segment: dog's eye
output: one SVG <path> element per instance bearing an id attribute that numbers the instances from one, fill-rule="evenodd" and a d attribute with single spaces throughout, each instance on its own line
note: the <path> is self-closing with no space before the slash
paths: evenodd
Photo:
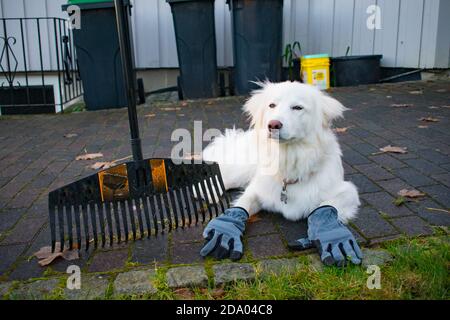
<path id="1" fill-rule="evenodd" d="M 271 108 L 275 108 L 276 106 L 276 104 L 274 103 L 272 103 L 268 106 Z"/>
<path id="2" fill-rule="evenodd" d="M 299 106 L 294 106 L 290 109 L 295 110 L 303 110 L 304 108 L 303 107 L 298 105 Z"/>

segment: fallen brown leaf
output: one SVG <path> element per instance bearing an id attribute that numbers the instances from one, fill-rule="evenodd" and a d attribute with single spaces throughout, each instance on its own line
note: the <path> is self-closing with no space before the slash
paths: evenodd
<path id="1" fill-rule="evenodd" d="M 123 158 L 114 160 L 110 162 L 97 162 L 90 166 L 91 169 L 98 170 L 103 169 L 107 169 L 116 165 L 118 162 L 131 158 L 131 156 L 128 156 Z"/>
<path id="2" fill-rule="evenodd" d="M 202 294 L 206 295 L 210 294 L 212 298 L 216 299 L 220 299 L 224 297 L 225 293 L 225 291 L 222 286 L 218 288 L 215 288 L 211 290 L 210 290 L 206 288 L 201 288 L 200 291 Z"/>
<path id="3" fill-rule="evenodd" d="M 110 167 L 114 166 L 115 163 L 113 162 L 97 162 L 90 166 L 90 168 L 95 170 L 106 169 L 110 168 Z"/>
<path id="4" fill-rule="evenodd" d="M 193 292 L 188 288 L 180 288 L 175 290 L 174 289 L 174 293 L 179 299 L 184 300 L 193 300 L 195 296 Z"/>
<path id="5" fill-rule="evenodd" d="M 161 108 L 161 110 L 166 111 L 178 111 L 182 109 L 179 107 L 163 107 L 165 108 Z"/>
<path id="6" fill-rule="evenodd" d="M 250 216 L 248 220 L 248 223 L 252 223 L 262 220 L 257 214 L 253 214 L 255 215 Z"/>
<path id="7" fill-rule="evenodd" d="M 424 125 L 419 125 L 418 128 L 424 129 L 429 128 L 428 126 Z"/>
<path id="8" fill-rule="evenodd" d="M 46 266 L 52 263 L 56 258 L 60 257 L 68 261 L 79 259 L 79 253 L 75 245 L 74 250 L 70 250 L 66 247 L 62 252 L 60 250 L 61 246 L 59 242 L 56 242 L 55 248 L 55 252 L 51 253 L 51 247 L 47 246 L 40 248 L 40 250 L 32 254 L 39 259 L 38 264 L 41 266 Z"/>
<path id="9" fill-rule="evenodd" d="M 414 105 L 412 104 L 391 104 L 391 107 L 400 108 L 404 108 L 411 107 Z"/>
<path id="10" fill-rule="evenodd" d="M 90 160 L 98 158 L 103 157 L 103 154 L 101 153 L 85 153 L 87 154 L 80 155 L 76 157 L 76 160 Z"/>
<path id="11" fill-rule="evenodd" d="M 75 133 L 67 133 L 69 134 L 65 134 L 64 137 L 67 138 L 71 138 L 76 137 L 79 135 Z"/>
<path id="12" fill-rule="evenodd" d="M 188 106 L 188 103 L 187 102 L 183 102 L 182 101 L 181 106 L 184 107 Z"/>
<path id="13" fill-rule="evenodd" d="M 414 189 L 408 190 L 410 189 L 401 189 L 397 194 L 402 197 L 415 198 L 423 197 L 427 195 L 426 194 Z"/>
<path id="14" fill-rule="evenodd" d="M 407 148 L 405 147 L 398 147 L 389 145 L 379 149 L 383 153 L 398 153 L 403 154 L 407 153 Z"/>
<path id="15" fill-rule="evenodd" d="M 222 288 L 216 288 L 212 290 L 211 294 L 214 299 L 218 299 L 223 298 L 225 294 L 225 290 Z"/>
<path id="16" fill-rule="evenodd" d="M 346 133 L 348 130 L 349 129 L 353 127 L 354 126 L 350 126 L 348 127 L 335 128 L 332 130 L 336 133 Z"/>
<path id="17" fill-rule="evenodd" d="M 440 120 L 436 118 L 429 116 L 431 117 L 422 117 L 418 120 L 425 122 L 439 122 Z"/>
<path id="18" fill-rule="evenodd" d="M 419 95 L 423 94 L 423 91 L 421 90 L 413 90 L 415 91 L 411 91 L 408 93 L 415 95 Z"/>

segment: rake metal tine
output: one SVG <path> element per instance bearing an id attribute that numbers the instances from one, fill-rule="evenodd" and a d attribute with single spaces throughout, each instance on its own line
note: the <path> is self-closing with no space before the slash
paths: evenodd
<path id="1" fill-rule="evenodd" d="M 56 240 L 56 229 L 55 222 L 56 224 L 55 213 L 55 206 L 51 205 L 49 207 L 49 219 L 50 223 L 51 239 L 51 246 L 52 254 L 55 250 Z"/>
<path id="2" fill-rule="evenodd" d="M 120 201 L 119 204 L 120 204 L 120 208 L 122 219 L 123 224 L 124 228 L 125 236 L 125 242 L 128 242 L 129 233 L 128 226 L 127 218 L 126 213 L 126 209 L 124 201 Z"/>
<path id="3" fill-rule="evenodd" d="M 140 233 L 140 238 L 143 239 L 144 235 L 144 225 L 143 223 L 141 205 L 140 198 L 136 198 L 134 201 L 136 207 L 136 211 L 138 216 L 139 227 Z"/>
<path id="4" fill-rule="evenodd" d="M 223 180 L 219 172 L 217 175 L 217 179 L 219 182 L 220 188 L 221 186 L 223 196 L 225 200 L 227 207 L 230 207 L 230 200 L 227 192 L 224 185 Z"/>
<path id="5" fill-rule="evenodd" d="M 89 203 L 89 210 L 91 219 L 91 223 L 93 231 L 94 243 L 94 248 L 96 248 L 98 247 L 98 243 L 97 226 L 96 215 L 94 203 L 90 202 L 92 203 Z"/>
<path id="6" fill-rule="evenodd" d="M 170 189 L 168 192 L 168 197 L 170 198 L 171 206 L 173 210 L 174 217 L 175 223 L 175 227 L 177 230 L 179 225 L 178 216 L 178 211 L 176 206 L 175 197 L 175 193 L 173 189 Z"/>
<path id="7" fill-rule="evenodd" d="M 217 195 L 217 199 L 216 202 L 218 202 L 220 206 L 221 210 L 221 212 L 224 212 L 225 210 L 225 208 L 222 201 L 221 200 L 221 195 L 219 187 L 217 183 L 217 179 L 216 175 L 213 175 L 211 178 L 214 191 L 215 191 L 215 198 Z M 220 213 L 216 212 L 217 215 L 216 216 L 220 215 L 218 214 Z"/>
<path id="8" fill-rule="evenodd" d="M 86 247 L 86 252 L 89 248 L 90 243 L 89 236 L 89 226 L 87 210 L 88 211 L 86 204 L 83 204 L 82 207 L 82 212 L 84 228 L 85 237 Z"/>
<path id="9" fill-rule="evenodd" d="M 128 210 L 128 215 L 129 213 L 130 220 L 133 236 L 133 241 L 137 240 L 136 239 L 136 223 L 134 215 L 133 201 L 130 199 L 126 201 Z"/>
<path id="10" fill-rule="evenodd" d="M 113 232 L 112 219 L 111 204 L 110 202 L 106 202 L 105 205 L 105 211 L 107 222 L 109 237 L 109 241 L 111 247 L 113 244 Z"/>
<path id="11" fill-rule="evenodd" d="M 205 180 L 199 182 L 201 188 L 204 196 L 204 200 L 205 200 L 207 204 L 207 208 L 209 215 L 210 219 L 214 218 L 213 217 L 212 208 L 211 210 L 212 205 L 208 196 L 208 191 L 205 187 Z M 203 221 L 204 223 L 204 220 Z"/>
<path id="12" fill-rule="evenodd" d="M 181 190 L 182 196 L 183 194 L 183 198 L 185 205 L 185 207 L 187 211 L 188 217 L 188 222 L 190 226 L 192 223 L 192 213 L 190 203 L 190 193 L 188 197 L 188 195 L 189 189 L 186 187 L 182 187 Z M 195 213 L 196 211 L 196 206 L 195 202 L 193 202 L 194 210 Z"/>
<path id="13" fill-rule="evenodd" d="M 156 212 L 156 208 L 155 197 L 154 195 L 150 195 L 148 199 L 150 205 L 150 209 L 152 214 L 154 224 L 155 232 L 156 236 L 158 233 L 158 226 Z"/>
<path id="14" fill-rule="evenodd" d="M 104 249 L 106 241 L 105 224 L 105 218 L 103 212 L 104 207 L 101 203 L 96 205 L 99 214 L 100 230 L 101 234 L 102 246 Z"/>
<path id="15" fill-rule="evenodd" d="M 203 181 L 206 186 L 209 193 L 210 197 L 207 197 L 207 199 L 211 198 L 210 203 L 212 200 L 212 204 L 214 208 L 215 214 L 216 217 L 218 214 L 218 208 L 217 203 L 215 199 L 215 195 L 211 185 L 209 175 Z M 214 218 L 213 217 L 211 214 L 210 219 Z"/>
<path id="16" fill-rule="evenodd" d="M 147 201 L 147 196 L 143 196 L 142 200 L 144 211 L 145 218 L 147 227 L 148 237 L 149 239 L 151 235 L 151 225 L 149 213 L 149 207 Z"/>
<path id="17" fill-rule="evenodd" d="M 60 252 L 62 252 L 64 247 L 64 240 L 65 236 L 64 231 L 64 208 L 62 205 L 58 205 L 58 211 L 57 209 L 58 219 L 59 228 L 60 240 Z"/>
<path id="18" fill-rule="evenodd" d="M 197 200 L 199 204 L 199 206 L 198 211 L 196 207 L 195 210 L 196 224 L 197 224 L 199 220 L 198 213 L 199 210 L 202 214 L 203 221 L 204 223 L 205 219 L 204 207 L 202 199 L 200 190 L 198 184 L 198 182 L 194 182 L 194 188 L 197 196 Z M 193 204 L 194 203 L 195 205 L 196 201 L 196 200 L 193 194 L 192 190 L 189 190 Z"/>
<path id="19" fill-rule="evenodd" d="M 169 221 L 169 233 L 172 229 L 173 222 L 172 220 L 172 216 L 169 204 L 168 193 L 163 193 L 162 196 L 164 207 L 167 217 Z"/>
<path id="20" fill-rule="evenodd" d="M 81 247 L 81 232 L 80 213 L 79 206 L 80 205 L 76 204 L 74 206 L 74 213 L 76 229 L 77 239 L 78 249 L 82 248 Z"/>
<path id="21" fill-rule="evenodd" d="M 72 229 L 73 231 L 72 217 L 71 212 L 72 214 L 72 207 L 71 205 L 67 205 L 66 204 L 65 209 L 67 224 L 67 229 L 69 237 L 69 247 L 71 251 L 73 247 L 73 234 Z"/>
<path id="22" fill-rule="evenodd" d="M 173 191 L 176 197 L 178 205 L 178 208 L 181 216 L 182 222 L 182 227 L 184 228 L 186 223 L 185 218 L 183 207 L 183 205 L 181 197 L 182 197 L 180 189 L 174 189 Z"/>
<path id="23" fill-rule="evenodd" d="M 164 233 L 165 227 L 164 217 L 164 213 L 162 207 L 161 196 L 160 194 L 156 194 L 156 202 L 158 206 L 158 209 L 161 221 L 162 229 L 162 233 Z"/>
<path id="24" fill-rule="evenodd" d="M 115 200 L 113 203 L 114 218 L 115 220 L 116 230 L 117 232 L 118 244 L 122 243 L 121 242 L 121 235 L 120 220 L 119 213 L 118 204 Z"/>

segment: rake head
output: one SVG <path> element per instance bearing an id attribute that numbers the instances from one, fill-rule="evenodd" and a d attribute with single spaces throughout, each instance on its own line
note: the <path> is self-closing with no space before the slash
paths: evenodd
<path id="1" fill-rule="evenodd" d="M 92 242 L 95 249 L 100 243 L 103 248 L 107 243 L 112 246 L 114 242 L 119 243 L 146 237 L 177 228 L 188 226 L 209 220 L 223 212 L 229 205 L 229 197 L 224 187 L 219 167 L 216 163 L 182 164 L 174 164 L 171 159 L 155 158 L 141 161 L 127 162 L 99 172 L 53 191 L 49 195 L 49 211 L 52 252 L 54 252 L 58 234 L 61 252 L 67 242 L 70 249 L 81 248 L 84 241 L 86 251 Z"/>

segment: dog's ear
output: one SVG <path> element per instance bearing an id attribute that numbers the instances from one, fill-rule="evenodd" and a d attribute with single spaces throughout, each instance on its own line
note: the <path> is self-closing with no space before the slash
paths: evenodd
<path id="1" fill-rule="evenodd" d="M 345 111 L 349 109 L 344 106 L 337 100 L 323 93 L 322 93 L 321 97 L 321 101 L 323 113 L 323 126 L 326 127 L 330 126 L 331 122 L 335 119 L 343 117 L 344 110 Z"/>
<path id="2" fill-rule="evenodd" d="M 246 102 L 243 107 L 244 112 L 249 118 L 251 123 L 250 126 L 256 129 L 262 128 L 263 124 L 263 120 L 264 110 L 266 102 L 264 96 L 264 91 L 271 83 L 267 81 L 265 82 L 261 82 L 255 83 L 262 88 L 252 91 L 251 96 Z"/>

